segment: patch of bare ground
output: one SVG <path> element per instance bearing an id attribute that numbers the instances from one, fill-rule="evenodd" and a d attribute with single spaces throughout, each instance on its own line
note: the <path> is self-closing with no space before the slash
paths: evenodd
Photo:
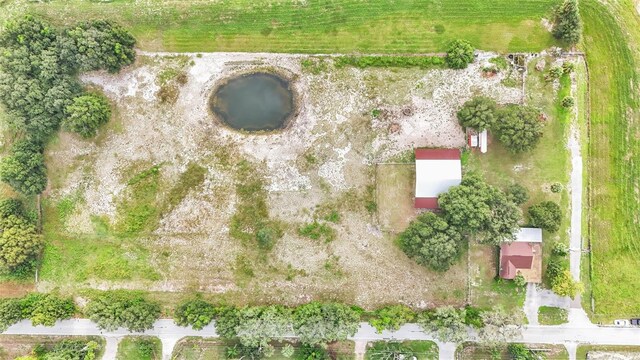
<path id="1" fill-rule="evenodd" d="M 380 225 L 388 220 L 375 213 L 376 163 L 385 162 L 416 147 L 464 147 L 464 135 L 455 118 L 455 111 L 462 103 L 478 93 L 492 96 L 502 103 L 519 101 L 522 95 L 519 89 L 502 86 L 501 75 L 489 78 L 483 77 L 480 62 L 464 70 L 374 69 L 336 68 L 332 66 L 316 74 L 305 72 L 299 64 L 304 55 L 219 53 L 198 55 L 141 54 L 136 64 L 116 75 L 101 72 L 84 75 L 81 80 L 102 90 L 116 106 L 115 116 L 94 142 L 63 134 L 48 153 L 50 173 L 56 173 L 49 195 L 53 203 L 72 193 L 81 197 L 59 231 L 87 236 L 101 236 L 95 225 L 98 217 L 112 227 L 122 220 L 121 205 L 132 194 L 127 190 L 134 178 L 152 165 L 159 165 L 159 178 L 154 201 L 164 203 L 190 162 L 206 168 L 205 179 L 159 216 L 154 228 L 123 240 L 147 250 L 150 263 L 158 273 L 160 280 L 94 278 L 90 273 L 86 282 L 71 286 L 102 288 L 132 288 L 166 292 L 202 291 L 223 296 L 237 303 L 279 302 L 291 304 L 317 299 L 334 299 L 367 307 L 400 302 L 417 307 L 448 303 L 463 304 L 466 293 L 466 259 L 444 274 L 430 272 L 407 258 L 394 243 L 394 236 L 382 231 Z M 256 70 L 273 70 L 285 75 L 298 96 L 298 114 L 286 130 L 269 134 L 242 134 L 214 122 L 208 109 L 209 94 L 219 81 L 232 75 Z M 237 165 L 246 160 L 255 170 L 253 177 L 263 181 L 270 218 L 282 224 L 283 236 L 269 253 L 260 252 L 256 246 L 230 237 L 230 221 L 239 208 Z M 332 242 L 313 240 L 300 235 L 298 228 L 315 220 L 327 225 L 335 234 Z M 401 198 L 377 198 L 380 209 L 392 201 L 413 201 L 407 194 Z M 60 286 L 56 279 L 45 278 L 40 287 Z M 161 97 L 165 84 L 171 84 L 170 97 Z M 384 116 L 371 116 L 375 108 Z"/>

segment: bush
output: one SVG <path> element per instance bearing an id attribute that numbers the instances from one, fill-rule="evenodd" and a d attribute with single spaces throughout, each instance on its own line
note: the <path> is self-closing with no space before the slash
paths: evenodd
<path id="1" fill-rule="evenodd" d="M 521 205 L 527 202 L 529 198 L 528 190 L 523 186 L 517 183 L 513 183 L 507 187 L 506 192 L 507 199 L 511 201 L 517 205 Z"/>
<path id="2" fill-rule="evenodd" d="M 327 352 L 323 347 L 315 345 L 304 344 L 300 350 L 301 355 L 300 358 L 302 360 L 327 360 L 332 359 Z"/>
<path id="3" fill-rule="evenodd" d="M 25 215 L 24 207 L 21 201 L 17 199 L 11 198 L 7 198 L 9 199 L 4 199 L 0 201 L 0 218 L 7 218 L 12 215 L 19 217 L 24 217 Z"/>
<path id="4" fill-rule="evenodd" d="M 0 333 L 4 332 L 8 327 L 22 320 L 23 318 L 22 307 L 20 299 L 0 299 Z"/>
<path id="5" fill-rule="evenodd" d="M 575 67 L 574 63 L 566 61 L 562 63 L 562 69 L 564 74 L 569 74 L 573 72 L 575 68 Z"/>
<path id="6" fill-rule="evenodd" d="M 553 255 L 560 256 L 566 256 L 569 254 L 569 250 L 568 246 L 564 243 L 560 242 L 556 242 L 553 247 L 552 252 Z"/>
<path id="7" fill-rule="evenodd" d="M 409 307 L 402 305 L 394 305 L 382 308 L 375 311 L 369 321 L 369 322 L 380 334 L 383 330 L 396 331 L 403 325 L 414 320 L 416 314 Z"/>
<path id="8" fill-rule="evenodd" d="M 285 358 L 289 358 L 293 356 L 295 351 L 294 347 L 290 344 L 286 344 L 281 350 L 281 353 Z"/>
<path id="9" fill-rule="evenodd" d="M 464 323 L 469 326 L 471 326 L 477 329 L 483 327 L 484 325 L 481 314 L 483 312 L 478 308 L 471 306 L 467 305 L 465 308 L 465 316 Z"/>
<path id="10" fill-rule="evenodd" d="M 542 134 L 543 124 L 540 118 L 540 113 L 537 109 L 527 106 L 510 105 L 500 112 L 498 118 L 495 128 L 498 139 L 511 153 L 519 153 L 532 150 L 537 145 Z"/>
<path id="11" fill-rule="evenodd" d="M 559 276 L 562 272 L 568 268 L 568 267 L 562 259 L 554 258 L 556 257 L 551 257 L 546 269 L 546 275 L 549 280 L 550 283 L 553 283 L 554 279 Z"/>
<path id="12" fill-rule="evenodd" d="M 342 56 L 334 58 L 334 65 L 338 68 L 349 66 L 360 68 L 375 67 L 395 67 L 404 68 L 417 67 L 423 69 L 433 68 L 442 65 L 444 62 L 443 58 L 432 56 L 352 56 Z"/>
<path id="13" fill-rule="evenodd" d="M 152 328 L 154 323 L 160 317 L 160 307 L 157 303 L 148 301 L 142 295 L 120 291 L 108 291 L 102 293 L 90 301 L 85 308 L 86 315 L 102 329 L 113 331 L 120 327 L 126 328 L 130 331 L 141 332 Z"/>
<path id="14" fill-rule="evenodd" d="M 561 102 L 562 107 L 566 108 L 570 108 L 574 106 L 574 100 L 572 97 L 568 96 L 566 97 L 564 97 Z"/>
<path id="15" fill-rule="evenodd" d="M 62 125 L 66 130 L 74 132 L 80 135 L 84 138 L 89 138 L 95 136 L 98 128 L 103 124 L 107 123 L 111 114 L 110 104 L 103 96 L 93 93 L 89 94 L 83 95 L 74 98 L 71 104 L 65 108 L 66 118 L 62 121 Z"/>
<path id="16" fill-rule="evenodd" d="M 469 42 L 462 40 L 455 40 L 450 43 L 447 50 L 447 54 L 445 59 L 446 63 L 450 68 L 455 69 L 462 69 L 466 68 L 469 64 L 473 62 L 474 58 L 474 49 Z"/>
<path id="17" fill-rule="evenodd" d="M 526 280 L 523 275 L 522 275 L 519 271 L 516 276 L 514 278 L 514 283 L 516 286 L 521 288 L 522 287 L 526 286 Z"/>
<path id="18" fill-rule="evenodd" d="M 411 222 L 408 228 L 399 235 L 399 243 L 401 248 L 405 254 L 420 264 L 428 267 L 436 271 L 447 271 L 455 262 L 458 258 L 460 254 L 462 246 L 463 238 L 458 229 L 448 224 L 446 220 L 432 212 L 425 212 L 417 217 L 417 219 Z"/>
<path id="19" fill-rule="evenodd" d="M 569 270 L 565 270 L 552 279 L 552 289 L 557 295 L 562 296 L 568 296 L 572 299 L 574 299 L 576 295 L 584 291 L 584 287 L 582 283 L 574 280 Z"/>
<path id="20" fill-rule="evenodd" d="M 192 326 L 193 329 L 200 330 L 211 323 L 216 313 L 214 306 L 206 301 L 199 299 L 193 299 L 184 302 L 178 306 L 176 310 L 175 309 L 174 319 L 177 325 L 182 326 Z"/>
<path id="21" fill-rule="evenodd" d="M 480 96 L 465 102 L 462 107 L 457 113 L 458 120 L 461 126 L 474 129 L 481 131 L 490 128 L 494 125 L 496 117 L 496 104 L 494 100 L 490 98 Z"/>
<path id="22" fill-rule="evenodd" d="M 563 74 L 563 70 L 561 67 L 555 66 L 551 68 L 550 68 L 548 73 L 546 77 L 547 81 L 551 81 L 560 78 Z"/>
<path id="23" fill-rule="evenodd" d="M 559 205 L 551 201 L 545 201 L 538 204 L 531 206 L 528 211 L 532 225 L 551 232 L 556 232 L 559 228 L 562 218 L 562 213 Z"/>
<path id="24" fill-rule="evenodd" d="M 3 158 L 0 162 L 0 179 L 9 184 L 12 188 L 21 193 L 27 195 L 35 195 L 40 193 L 45 189 L 47 184 L 46 169 L 44 162 L 43 148 L 41 144 L 37 142 L 26 140 L 20 140 L 14 144 L 9 155 Z"/>
<path id="25" fill-rule="evenodd" d="M 97 352 L 98 352 L 99 346 L 95 341 L 86 342 L 81 340 L 73 340 L 65 339 L 57 343 L 56 343 L 51 351 L 45 353 L 43 359 L 46 360 L 94 360 Z"/>
<path id="26" fill-rule="evenodd" d="M 570 45 L 574 45 L 578 43 L 581 37 L 582 29 L 577 1 L 575 0 L 565 0 L 563 4 L 556 10 L 553 29 L 552 32 L 554 36 Z"/>
<path id="27" fill-rule="evenodd" d="M 507 348 L 511 359 L 518 360 L 537 360 L 540 358 L 525 346 L 525 345 L 517 343 L 510 343 Z"/>
<path id="28" fill-rule="evenodd" d="M 563 189 L 564 188 L 562 184 L 558 182 L 551 184 L 550 188 L 551 192 L 556 193 L 560 193 Z"/>
<path id="29" fill-rule="evenodd" d="M 20 300 L 20 305 L 22 309 L 22 316 L 31 320 L 33 326 L 37 325 L 54 326 L 57 320 L 68 319 L 72 317 L 76 311 L 76 307 L 72 299 L 68 298 L 62 298 L 51 294 L 31 293 Z"/>
<path id="30" fill-rule="evenodd" d="M 42 249 L 43 245 L 42 238 L 37 232 L 34 226 L 26 220 L 11 214 L 9 217 L 0 219 L 0 272 L 11 272 L 29 263 L 34 261 Z"/>

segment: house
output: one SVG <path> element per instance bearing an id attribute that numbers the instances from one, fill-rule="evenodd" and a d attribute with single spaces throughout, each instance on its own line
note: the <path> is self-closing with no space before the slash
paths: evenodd
<path id="1" fill-rule="evenodd" d="M 462 173 L 460 155 L 460 149 L 415 149 L 416 166 L 415 197 L 415 208 L 422 209 L 438 209 L 438 196 L 442 193 L 446 192 L 452 186 L 459 185 L 462 179 Z"/>
<path id="2" fill-rule="evenodd" d="M 467 136 L 468 146 L 472 148 L 479 148 L 481 153 L 486 153 L 487 151 L 488 140 L 487 137 L 487 131 L 486 129 L 479 133 L 471 129 L 467 129 Z"/>
<path id="3" fill-rule="evenodd" d="M 499 273 L 501 278 L 508 279 L 513 279 L 520 273 L 524 277 L 526 282 L 539 283 L 542 279 L 542 230 L 538 228 L 521 228 L 516 235 L 516 240 L 510 243 L 503 243 L 500 248 L 500 266 Z"/>

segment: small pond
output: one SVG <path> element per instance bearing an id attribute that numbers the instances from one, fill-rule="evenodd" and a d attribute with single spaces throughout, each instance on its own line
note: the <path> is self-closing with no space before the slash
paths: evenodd
<path id="1" fill-rule="evenodd" d="M 234 129 L 248 131 L 270 131 L 285 128 L 291 115 L 294 111 L 294 97 L 287 81 L 276 75 L 268 73 L 259 72 L 239 76 L 231 79 L 219 86 L 212 96 L 210 104 L 212 110 L 217 117 L 226 124 Z"/>

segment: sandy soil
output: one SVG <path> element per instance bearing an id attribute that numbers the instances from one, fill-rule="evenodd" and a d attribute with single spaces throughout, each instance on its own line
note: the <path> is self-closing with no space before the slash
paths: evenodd
<path id="1" fill-rule="evenodd" d="M 162 184 L 172 184 L 192 160 L 208 169 L 204 185 L 191 192 L 175 209 L 161 219 L 157 230 L 136 240 L 150 249 L 153 264 L 163 276 L 161 281 L 112 282 L 93 278 L 89 286 L 136 288 L 164 291 L 198 290 L 215 293 L 235 293 L 245 301 L 279 301 L 293 303 L 321 297 L 336 298 L 368 306 L 400 301 L 418 307 L 444 302 L 462 303 L 466 289 L 466 263 L 454 268 L 446 274 L 433 274 L 405 257 L 393 243 L 393 239 L 380 231 L 378 221 L 357 202 L 366 187 L 375 185 L 374 164 L 387 161 L 416 147 L 464 147 L 464 135 L 455 118 L 456 108 L 478 93 L 494 97 L 501 103 L 521 101 L 521 89 L 501 86 L 501 75 L 485 78 L 480 69 L 491 54 L 483 54 L 480 61 L 463 70 L 374 69 L 332 68 L 313 74 L 300 67 L 303 55 L 218 53 L 180 55 L 142 54 L 135 65 L 118 74 L 94 73 L 83 76 L 82 81 L 103 90 L 116 106 L 115 117 L 94 141 L 83 141 L 73 135 L 62 135 L 59 143 L 49 154 L 49 166 L 55 174 L 49 194 L 54 200 L 70 194 L 80 194 L 84 199 L 65 223 L 67 233 L 92 234 L 91 216 L 101 216 L 117 222 L 117 206 L 135 169 L 161 163 Z M 289 77 L 299 99 L 299 113 L 287 130 L 269 135 L 240 134 L 214 122 L 208 110 L 208 97 L 215 84 L 230 75 L 257 70 L 274 70 Z M 222 159 L 227 155 L 252 162 L 265 179 L 271 216 L 288 224 L 284 236 L 267 257 L 257 255 L 228 235 L 229 220 L 236 208 L 233 173 Z M 337 239 L 327 245 L 297 236 L 297 226 L 310 221 L 318 206 L 330 203 L 340 211 L 341 222 L 332 226 L 337 232 Z M 158 101 L 161 76 L 169 69 L 185 71 L 188 77 L 172 106 Z M 237 272 L 237 257 L 246 253 L 256 273 L 253 278 L 241 280 Z M 373 109 L 382 110 L 377 119 L 370 116 Z M 304 159 L 313 154 L 313 163 Z"/>

